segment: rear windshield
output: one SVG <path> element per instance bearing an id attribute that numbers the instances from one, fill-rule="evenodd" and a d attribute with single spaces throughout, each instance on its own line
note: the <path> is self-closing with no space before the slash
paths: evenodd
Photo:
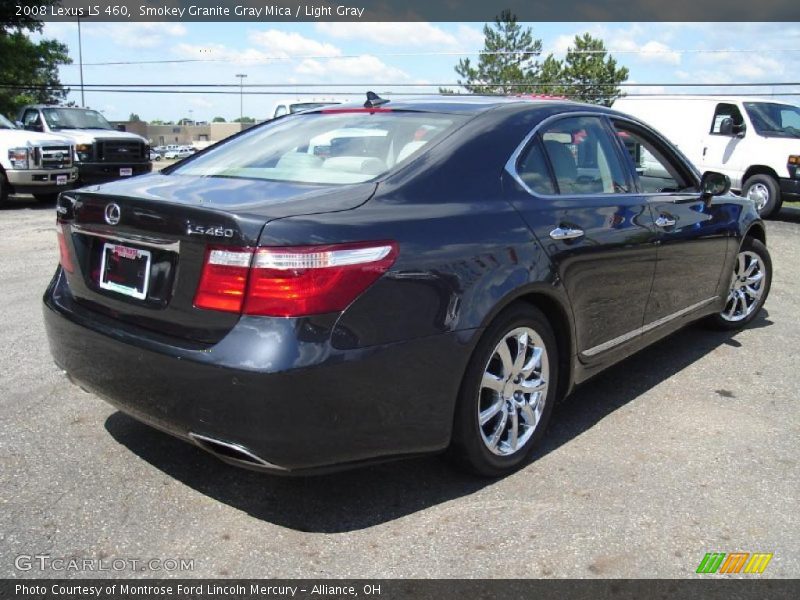
<path id="1" fill-rule="evenodd" d="M 305 183 L 334 184 L 360 183 L 376 178 L 420 152 L 427 145 L 450 132 L 465 120 L 465 116 L 393 111 L 389 112 L 332 112 L 306 113 L 280 119 L 246 133 L 177 168 L 172 172 L 183 175 L 246 178 Z"/>

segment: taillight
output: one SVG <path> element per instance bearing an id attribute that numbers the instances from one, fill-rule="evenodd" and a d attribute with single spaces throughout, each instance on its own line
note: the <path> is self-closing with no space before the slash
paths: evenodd
<path id="1" fill-rule="evenodd" d="M 60 255 L 59 262 L 63 269 L 70 273 L 74 272 L 74 266 L 71 257 L 66 239 L 66 233 L 65 231 L 66 225 L 57 225 L 57 235 Z"/>
<path id="2" fill-rule="evenodd" d="M 209 251 L 195 302 L 196 307 L 265 316 L 293 317 L 342 311 L 391 267 L 397 257 L 397 245 L 393 242 L 367 242 L 321 246 L 242 248 L 228 249 L 224 262 L 232 264 L 211 263 L 219 249 Z M 250 262 L 250 269 L 241 265 Z"/>
<path id="3" fill-rule="evenodd" d="M 207 251 L 204 267 L 193 305 L 200 308 L 232 312 L 241 312 L 246 288 L 248 273 L 253 254 L 253 248 L 224 248 L 210 247 Z"/>

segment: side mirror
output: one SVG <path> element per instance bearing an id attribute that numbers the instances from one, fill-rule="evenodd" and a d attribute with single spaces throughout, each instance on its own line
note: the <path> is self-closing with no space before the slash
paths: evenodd
<path id="1" fill-rule="evenodd" d="M 730 178 L 728 176 L 718 172 L 708 171 L 702 174 L 700 185 L 701 198 L 709 204 L 713 197 L 727 194 L 731 186 Z"/>
<path id="2" fill-rule="evenodd" d="M 724 117 L 720 123 L 720 135 L 732 136 L 734 133 L 734 124 L 732 118 L 728 117 Z"/>
<path id="3" fill-rule="evenodd" d="M 15 121 L 15 126 L 19 129 L 24 129 L 24 126 L 23 122 L 18 120 L 19 121 Z"/>
<path id="4" fill-rule="evenodd" d="M 738 137 L 744 137 L 746 129 L 746 125 L 743 123 L 739 123 L 741 124 L 734 124 L 732 130 L 733 134 L 737 136 Z"/>

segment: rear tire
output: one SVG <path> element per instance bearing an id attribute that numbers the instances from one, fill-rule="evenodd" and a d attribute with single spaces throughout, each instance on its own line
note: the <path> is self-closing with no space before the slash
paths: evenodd
<path id="1" fill-rule="evenodd" d="M 777 181 L 769 175 L 763 174 L 756 174 L 747 179 L 742 190 L 742 195 L 754 201 L 759 215 L 766 218 L 779 212 L 781 205 L 780 189 Z"/>
<path id="2" fill-rule="evenodd" d="M 526 304 L 516 304 L 500 314 L 484 333 L 471 358 L 462 383 L 456 408 L 452 443 L 448 454 L 460 466 L 479 475 L 494 477 L 506 475 L 521 466 L 544 436 L 556 398 L 558 377 L 558 351 L 554 333 L 545 316 L 536 307 Z"/>
<path id="3" fill-rule="evenodd" d="M 729 331 L 743 328 L 757 317 L 767 298 L 771 287 L 772 269 L 771 257 L 767 248 L 761 241 L 748 236 L 742 243 L 738 253 L 731 276 L 731 283 L 725 306 L 721 312 L 708 318 L 708 324 L 717 329 Z"/>

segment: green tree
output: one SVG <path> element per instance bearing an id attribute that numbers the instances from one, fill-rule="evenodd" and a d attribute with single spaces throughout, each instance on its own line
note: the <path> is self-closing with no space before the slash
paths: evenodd
<path id="1" fill-rule="evenodd" d="M 563 62 L 557 59 L 551 54 L 546 57 L 541 67 L 537 88 L 539 93 L 554 96 L 569 96 L 569 90 L 564 86 L 563 75 L 563 71 L 564 67 Z"/>
<path id="2" fill-rule="evenodd" d="M 141 122 L 139 115 L 135 113 L 131 113 L 129 116 L 128 121 L 131 122 Z"/>
<path id="3" fill-rule="evenodd" d="M 564 62 L 561 78 L 566 85 L 566 95 L 571 98 L 580 101 L 608 106 L 612 105 L 614 100 L 623 95 L 619 85 L 627 80 L 629 72 L 626 67 L 618 67 L 615 59 L 608 54 L 603 41 L 592 37 L 588 32 L 580 36 L 575 36 L 574 45 L 569 48 Z"/>
<path id="4" fill-rule="evenodd" d="M 455 71 L 462 78 L 457 81 L 471 93 L 484 94 L 497 94 L 528 93 L 534 91 L 541 67 L 537 59 L 542 51 L 542 41 L 534 38 L 531 28 L 524 28 L 518 24 L 516 16 L 504 9 L 491 26 L 486 24 L 483 30 L 485 38 L 484 47 L 475 66 L 469 58 L 460 59 Z"/>
<path id="5" fill-rule="evenodd" d="M 217 123 L 225 123 L 226 121 L 227 120 L 223 117 L 219 116 L 213 118 L 212 122 Z"/>
<path id="6" fill-rule="evenodd" d="M 243 117 L 237 118 L 232 122 L 236 123 L 240 123 L 249 124 L 255 123 L 255 119 L 253 117 L 245 116 Z"/>
<path id="7" fill-rule="evenodd" d="M 30 0 L 15 3 L 3 2 L 0 6 L 0 112 L 14 119 L 20 107 L 30 103 L 59 103 L 64 101 L 68 92 L 61 84 L 58 74 L 58 66 L 71 63 L 66 45 L 54 40 L 44 39 L 35 43 L 26 34 L 31 32 L 42 33 L 42 23 L 28 17 L 17 17 L 15 5 L 39 6 L 54 4 L 55 0 L 46 0 L 42 2 Z"/>

